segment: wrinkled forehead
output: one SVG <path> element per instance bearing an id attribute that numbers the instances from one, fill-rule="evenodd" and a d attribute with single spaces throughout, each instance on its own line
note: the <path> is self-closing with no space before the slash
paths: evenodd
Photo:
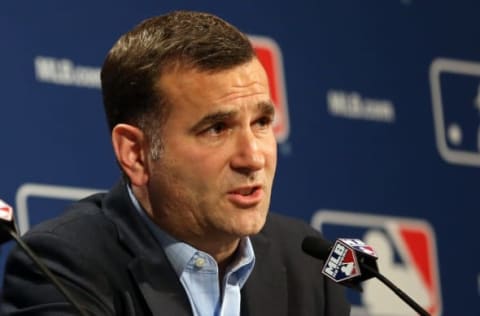
<path id="1" fill-rule="evenodd" d="M 174 108 L 183 108 L 182 115 L 193 115 L 198 112 L 207 112 L 213 109 L 226 108 L 230 106 L 232 108 L 244 104 L 250 106 L 261 102 L 271 104 L 271 99 L 267 75 L 263 67 L 257 59 L 253 59 L 249 62 L 226 70 L 214 72 L 206 71 L 202 71 L 195 68 L 190 69 L 178 68 L 163 74 L 157 84 L 157 88 L 167 101 L 171 111 Z M 186 108 L 191 112 L 185 111 Z"/>
<path id="2" fill-rule="evenodd" d="M 185 93 L 191 92 L 189 88 L 193 88 L 201 84 L 203 89 L 207 91 L 226 84 L 223 80 L 230 79 L 240 81 L 255 81 L 263 84 L 269 89 L 267 73 L 257 57 L 254 56 L 246 62 L 232 66 L 223 68 L 207 69 L 202 68 L 190 61 L 184 62 L 177 60 L 173 61 L 164 67 L 157 77 L 154 83 L 155 89 L 162 97 L 167 99 L 172 97 L 172 92 Z M 179 92 L 180 87 L 184 89 Z"/>

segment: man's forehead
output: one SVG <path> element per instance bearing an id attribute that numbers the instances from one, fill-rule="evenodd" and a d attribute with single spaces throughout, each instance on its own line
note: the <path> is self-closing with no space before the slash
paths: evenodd
<path id="1" fill-rule="evenodd" d="M 268 78 L 264 67 L 255 55 L 253 58 L 246 62 L 233 66 L 222 68 L 207 69 L 197 66 L 192 62 L 188 62 L 184 63 L 178 60 L 176 60 L 164 65 L 157 76 L 157 84 L 170 80 L 173 78 L 184 77 L 189 77 L 192 75 L 199 77 L 212 78 L 230 73 L 240 72 L 246 68 L 256 68 L 259 74 L 264 74 L 268 82 Z"/>
<path id="2" fill-rule="evenodd" d="M 248 63 L 240 65 L 234 68 L 216 72 L 210 72 L 204 71 L 194 68 L 177 68 L 163 74 L 159 79 L 156 85 L 159 93 L 174 103 L 180 100 L 196 103 L 204 101 L 209 102 L 227 103 L 235 98 L 247 96 L 250 94 L 262 94 L 270 96 L 268 81 L 267 77 L 262 65 L 257 60 L 253 60 Z"/>
<path id="3" fill-rule="evenodd" d="M 263 101 L 260 101 L 256 103 L 246 107 L 245 109 L 264 114 L 269 114 L 273 115 L 275 112 L 275 108 L 271 100 L 267 100 Z M 238 115 L 242 109 L 237 106 L 233 106 L 225 105 L 224 107 L 220 106 L 219 109 L 212 106 L 212 111 L 208 111 L 212 114 L 216 113 L 229 116 Z M 211 114 L 206 114 L 209 115 Z"/>
<path id="4" fill-rule="evenodd" d="M 237 107 L 228 107 L 226 108 L 220 109 L 205 113 L 203 115 L 199 115 L 198 119 L 195 123 L 190 129 L 192 132 L 196 132 L 206 126 L 220 122 L 223 122 L 236 119 L 240 114 L 241 110 Z M 265 116 L 269 116 L 273 117 L 275 112 L 275 108 L 271 101 L 262 101 L 252 106 L 250 110 Z"/>

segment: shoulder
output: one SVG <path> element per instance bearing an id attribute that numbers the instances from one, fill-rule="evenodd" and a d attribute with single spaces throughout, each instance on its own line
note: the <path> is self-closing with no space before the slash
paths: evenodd
<path id="1" fill-rule="evenodd" d="M 321 237 L 321 234 L 304 221 L 273 213 L 269 213 L 264 229 L 257 235 L 252 237 L 257 261 L 260 267 L 264 266 L 269 267 L 273 265 L 282 265 L 288 284 L 288 291 L 290 291 L 289 304 L 296 307 L 297 315 L 348 315 L 349 305 L 345 299 L 345 294 L 342 288 L 324 277 L 321 273 L 323 262 L 304 253 L 301 246 L 304 238 L 308 236 Z M 298 295 L 299 291 L 303 295 Z"/>
<path id="2" fill-rule="evenodd" d="M 102 206 L 106 193 L 99 193 L 94 195 L 87 197 L 72 204 L 59 216 L 45 221 L 37 225 L 28 231 L 23 237 L 28 242 L 40 241 L 44 239 L 48 239 L 57 238 L 62 239 L 66 243 L 71 243 L 73 247 L 95 242 L 98 243 L 100 240 L 109 236 L 114 236 L 115 227 L 105 214 Z"/>
<path id="3" fill-rule="evenodd" d="M 129 260 L 129 254 L 119 241 L 119 234 L 117 225 L 113 222 L 112 217 L 107 211 L 106 200 L 112 194 L 108 193 L 99 193 L 87 197 L 71 204 L 61 215 L 43 222 L 31 228 L 27 233 L 22 236 L 23 241 L 33 250 L 36 255 L 48 263 L 56 263 L 51 269 L 67 269 L 76 273 L 88 274 L 88 272 L 99 273 L 105 276 L 112 270 L 111 266 L 117 267 L 119 262 Z M 9 254 L 6 265 L 6 274 L 16 272 L 16 266 L 23 265 L 28 266 L 30 261 L 19 246 L 14 246 Z"/>
<path id="4" fill-rule="evenodd" d="M 62 215 L 37 225 L 22 236 L 23 240 L 36 255 L 68 290 L 73 295 L 84 305 L 99 315 L 107 315 L 112 314 L 113 306 L 108 299 L 111 295 L 110 285 L 118 273 L 117 265 L 114 260 L 118 260 L 118 254 L 122 254 L 120 247 L 116 246 L 116 235 L 114 226 L 104 213 L 102 204 L 105 194 L 96 194 L 73 204 Z M 6 262 L 3 287 L 3 294 L 5 309 L 17 310 L 30 309 L 34 311 L 42 309 L 66 308 L 65 301 L 56 288 L 46 279 L 20 247 L 16 246 L 11 251 Z M 40 290 L 43 296 L 37 296 Z"/>
<path id="5" fill-rule="evenodd" d="M 307 228 L 307 226 L 309 231 L 310 226 L 303 220 L 284 215 L 278 213 L 270 212 L 267 218 L 266 225 L 266 227 L 271 226 L 282 226 L 283 228 L 292 227 L 293 224 L 294 229 L 292 230 L 295 230 L 299 228 Z"/>
<path id="6" fill-rule="evenodd" d="M 270 213 L 267 218 L 266 223 L 262 231 L 262 235 L 263 234 L 277 238 L 286 239 L 302 239 L 307 236 L 312 235 L 318 236 L 321 234 L 314 229 L 307 223 L 300 219 L 290 217 L 275 213 Z"/>
<path id="7" fill-rule="evenodd" d="M 319 237 L 320 233 L 311 227 L 309 224 L 302 220 L 274 213 L 270 213 L 267 218 L 266 224 L 260 233 L 252 238 L 254 245 L 259 245 L 266 244 L 271 249 L 271 253 L 280 256 L 285 263 L 294 266 L 307 264 L 310 265 L 319 265 L 318 259 L 314 259 L 304 253 L 301 248 L 302 243 L 304 238 L 308 236 L 315 236 Z"/>

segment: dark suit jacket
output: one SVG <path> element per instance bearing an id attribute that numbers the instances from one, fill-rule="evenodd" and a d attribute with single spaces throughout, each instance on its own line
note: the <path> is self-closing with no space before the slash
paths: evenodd
<path id="1" fill-rule="evenodd" d="M 134 208 L 128 196 L 125 183 L 121 182 L 107 194 L 97 194 L 75 203 L 64 215 L 41 224 L 28 232 L 24 238 L 84 308 L 92 315 L 170 315 L 174 316 L 193 315 L 188 299 L 183 288 L 160 246 Z M 256 259 L 255 267 L 242 291 L 242 315 L 249 316 L 281 315 L 310 316 L 331 315 L 335 316 L 348 315 L 349 306 L 341 289 L 321 275 L 321 262 L 302 253 L 300 244 L 304 236 L 318 234 L 305 223 L 270 213 L 263 231 L 252 238 Z M 9 315 L 76 315 L 73 310 L 53 285 L 48 282 L 23 252 L 14 247 L 9 257 L 5 270 L 3 312 Z"/>

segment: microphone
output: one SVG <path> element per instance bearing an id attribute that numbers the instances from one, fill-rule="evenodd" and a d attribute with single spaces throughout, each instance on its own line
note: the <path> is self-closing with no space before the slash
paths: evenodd
<path id="1" fill-rule="evenodd" d="M 0 222 L 4 225 L 10 230 L 17 231 L 17 229 L 15 223 L 13 219 L 13 209 L 7 204 L 4 201 L 0 200 Z M 1 229 L 3 230 L 0 230 L 0 245 L 12 239 L 11 235 L 5 230 Z"/>
<path id="2" fill-rule="evenodd" d="M 20 237 L 17 232 L 17 227 L 14 220 L 13 213 L 13 208 L 0 199 L 0 245 L 7 241 L 14 239 L 20 247 L 32 260 L 42 272 L 55 286 L 59 291 L 67 300 L 79 313 L 82 316 L 87 316 L 87 315 L 73 297 L 63 286 L 60 282 L 40 259 L 33 251 Z"/>
<path id="3" fill-rule="evenodd" d="M 358 239 L 345 239 L 347 238 L 338 239 L 334 244 L 318 237 L 308 236 L 302 241 L 302 248 L 304 252 L 314 257 L 325 261 L 323 268 L 322 273 L 331 279 L 335 282 L 357 290 L 362 291 L 360 283 L 375 276 L 369 271 L 362 271 L 361 266 L 367 266 L 378 272 L 378 267 L 376 261 L 378 257 L 373 247 L 367 245 Z"/>
<path id="4" fill-rule="evenodd" d="M 307 254 L 311 256 L 324 261 L 322 273 L 335 282 L 361 291 L 360 283 L 373 277 L 377 278 L 389 288 L 406 303 L 422 316 L 429 316 L 431 315 L 410 297 L 379 272 L 378 266 L 376 261 L 378 258 L 374 249 L 359 239 L 349 239 L 345 238 L 337 239 L 334 244 L 321 238 L 312 236 L 307 236 L 302 243 L 302 250 Z"/>

